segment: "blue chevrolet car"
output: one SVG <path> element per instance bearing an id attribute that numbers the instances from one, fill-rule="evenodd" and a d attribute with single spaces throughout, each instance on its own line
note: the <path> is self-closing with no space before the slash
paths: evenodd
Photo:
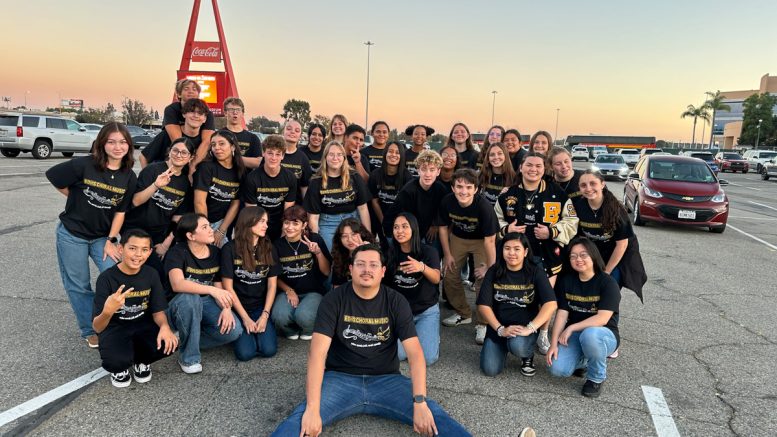
<path id="1" fill-rule="evenodd" d="M 697 158 L 705 161 L 710 168 L 716 176 L 719 172 L 719 168 L 712 153 L 708 151 L 685 151 L 681 155 Z"/>

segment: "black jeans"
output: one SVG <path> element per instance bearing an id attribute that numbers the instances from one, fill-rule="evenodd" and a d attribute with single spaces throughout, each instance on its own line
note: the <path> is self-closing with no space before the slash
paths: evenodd
<path id="1" fill-rule="evenodd" d="M 99 350 L 102 361 L 102 366 L 107 372 L 116 373 L 126 370 L 133 364 L 150 364 L 166 356 L 163 351 L 157 349 L 156 340 L 160 328 L 150 319 L 149 321 L 139 321 L 126 324 L 109 326 L 99 334 Z"/>

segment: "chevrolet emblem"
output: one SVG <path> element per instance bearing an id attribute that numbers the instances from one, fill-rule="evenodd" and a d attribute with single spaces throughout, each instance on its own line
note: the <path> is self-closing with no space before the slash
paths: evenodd
<path id="1" fill-rule="evenodd" d="M 694 197 L 688 196 L 684 196 L 683 195 L 682 200 L 690 201 L 694 200 Z"/>

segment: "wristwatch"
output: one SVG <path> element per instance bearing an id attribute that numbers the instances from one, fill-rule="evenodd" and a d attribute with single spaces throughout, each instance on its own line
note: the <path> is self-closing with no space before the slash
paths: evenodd
<path id="1" fill-rule="evenodd" d="M 118 244 L 120 241 L 120 237 L 118 234 L 117 236 L 113 236 L 108 238 L 108 241 L 114 244 Z"/>
<path id="2" fill-rule="evenodd" d="M 413 402 L 418 404 L 426 402 L 426 397 L 423 395 L 414 395 L 413 398 Z"/>

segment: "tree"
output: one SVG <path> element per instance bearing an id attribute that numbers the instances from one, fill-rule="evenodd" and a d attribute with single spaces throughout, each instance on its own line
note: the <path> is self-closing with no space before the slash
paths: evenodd
<path id="1" fill-rule="evenodd" d="M 265 133 L 275 133 L 280 127 L 280 122 L 271 120 L 264 116 L 259 116 L 251 119 L 247 124 L 247 129 L 250 131 L 257 131 Z M 271 132 L 264 132 L 268 130 Z"/>
<path id="2" fill-rule="evenodd" d="M 100 108 L 88 108 L 76 116 L 75 120 L 81 123 L 89 123 L 104 124 L 113 120 L 113 112 L 108 113 L 106 109 Z"/>
<path id="3" fill-rule="evenodd" d="M 329 129 L 330 124 L 331 122 L 331 118 L 327 116 L 320 114 L 316 114 L 313 119 L 313 122 L 321 125 L 328 129 Z"/>
<path id="4" fill-rule="evenodd" d="M 701 118 L 705 123 L 709 121 L 709 116 L 708 109 L 704 104 L 698 107 L 692 105 L 688 105 L 686 111 L 681 114 L 681 118 L 693 117 L 693 125 L 692 140 L 692 144 L 695 144 L 695 137 L 697 120 Z"/>
<path id="5" fill-rule="evenodd" d="M 306 129 L 311 120 L 310 113 L 310 104 L 307 102 L 302 100 L 290 99 L 285 103 L 281 117 L 285 120 L 294 119 L 300 122 L 303 130 Z"/>
<path id="6" fill-rule="evenodd" d="M 774 146 L 777 142 L 777 121 L 773 113 L 774 108 L 777 104 L 777 96 L 773 96 L 767 93 L 761 94 L 753 94 L 744 101 L 743 106 L 744 112 L 742 130 L 739 140 L 739 144 L 748 145 L 755 145 L 757 141 L 759 146 Z M 760 134 L 759 131 L 759 122 L 760 124 Z"/>
<path id="7" fill-rule="evenodd" d="M 142 102 L 138 100 L 126 99 L 122 103 L 122 113 L 126 124 L 140 126 L 150 121 L 149 113 Z"/>
<path id="8" fill-rule="evenodd" d="M 717 111 L 730 111 L 731 107 L 722 101 L 726 98 L 725 95 L 721 95 L 720 89 L 714 92 L 708 92 L 704 93 L 709 97 L 705 103 L 705 105 L 712 111 L 712 123 L 714 123 Z M 712 128 L 712 132 L 710 136 L 709 148 L 713 148 L 714 126 Z"/>

